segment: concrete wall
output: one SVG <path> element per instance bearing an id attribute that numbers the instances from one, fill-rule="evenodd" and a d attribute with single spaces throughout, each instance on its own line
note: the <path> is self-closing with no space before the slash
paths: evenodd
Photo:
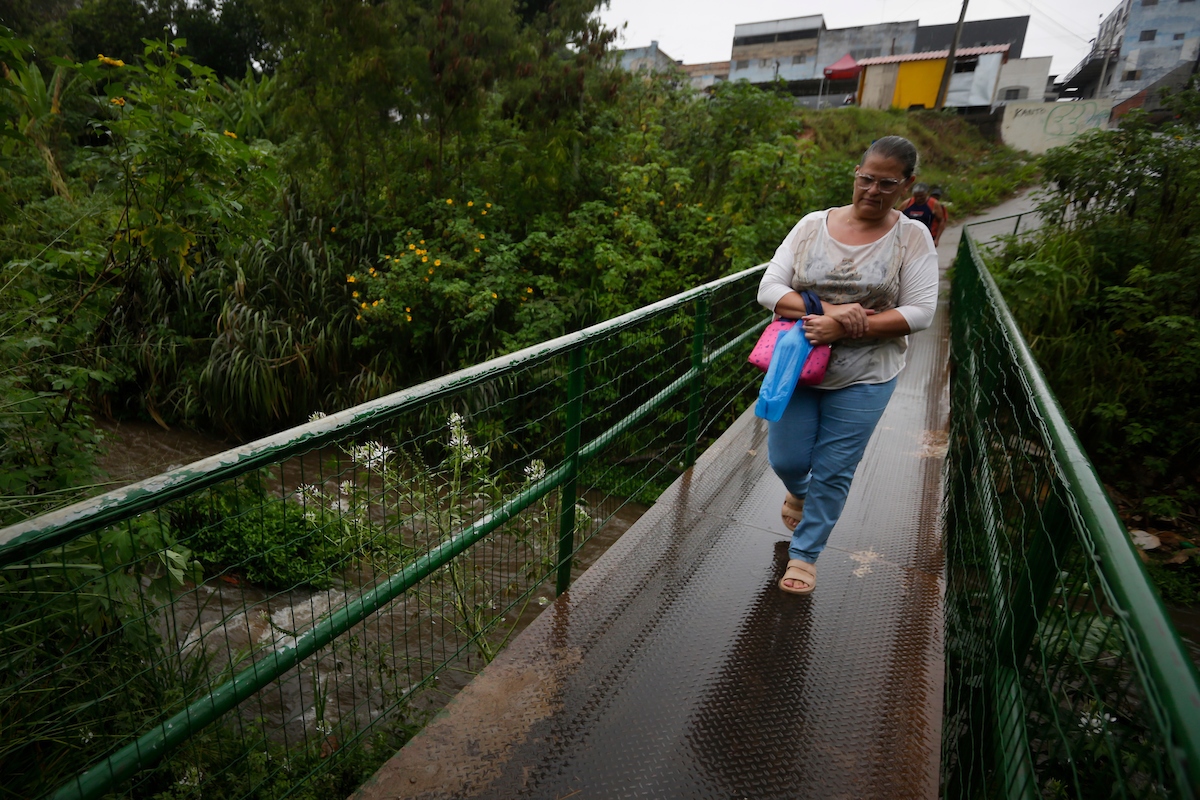
<path id="1" fill-rule="evenodd" d="M 1002 103 L 1024 100 L 1042 101 L 1048 80 L 1052 56 L 1024 59 L 1011 59 L 1001 67 L 996 97 L 996 103 Z M 1019 96 L 1013 100 L 1006 99 L 1006 94 L 1010 89 L 1020 92 Z"/>
<path id="2" fill-rule="evenodd" d="M 908 54 L 913 52 L 917 36 L 918 22 L 914 20 L 905 22 L 889 23 L 849 28 L 826 30 L 822 32 L 816 60 L 821 71 L 849 53 L 857 60 L 871 57 Z"/>
<path id="3" fill-rule="evenodd" d="M 1021 102 L 1010 103 L 1005 107 L 1001 130 L 1002 141 L 1009 146 L 1036 154 L 1040 154 L 1053 147 L 1067 144 L 1084 132 L 1094 129 L 1106 129 L 1113 103 L 1107 99 L 1099 100 L 1091 99 L 1059 103 Z"/>

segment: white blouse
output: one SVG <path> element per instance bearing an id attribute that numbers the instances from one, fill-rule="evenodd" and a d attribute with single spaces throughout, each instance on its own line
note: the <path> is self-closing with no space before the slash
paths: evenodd
<path id="1" fill-rule="evenodd" d="M 932 237 L 926 225 L 903 216 L 882 238 L 864 245 L 847 245 L 831 237 L 827 227 L 828 209 L 805 215 L 780 244 L 759 285 L 758 302 L 773 312 L 780 299 L 790 291 L 813 290 L 821 300 L 837 304 L 855 302 L 879 312 L 895 308 L 904 316 L 912 332 L 925 329 L 932 323 L 938 295 L 938 260 Z M 825 380 L 816 388 L 835 389 L 859 383 L 883 383 L 895 377 L 905 364 L 907 337 L 844 339 L 834 342 Z"/>

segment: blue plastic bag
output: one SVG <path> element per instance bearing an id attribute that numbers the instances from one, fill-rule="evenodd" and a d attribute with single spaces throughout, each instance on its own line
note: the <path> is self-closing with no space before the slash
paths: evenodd
<path id="1" fill-rule="evenodd" d="M 812 348 L 803 333 L 803 323 L 798 323 L 789 330 L 781 334 L 777 342 L 766 374 L 763 380 L 755 410 L 756 416 L 771 421 L 778 421 L 790 401 L 806 359 Z"/>

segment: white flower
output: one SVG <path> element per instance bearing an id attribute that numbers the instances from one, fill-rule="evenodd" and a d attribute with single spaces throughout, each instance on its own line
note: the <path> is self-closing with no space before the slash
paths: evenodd
<path id="1" fill-rule="evenodd" d="M 535 483 L 545 478 L 547 472 L 545 462 L 540 459 L 533 459 L 528 466 L 524 468 L 524 472 L 527 482 L 531 483 Z"/>
<path id="2" fill-rule="evenodd" d="M 487 454 L 487 447 L 481 449 L 472 447 L 466 433 L 463 418 L 458 412 L 452 412 L 447 423 L 450 431 L 449 447 L 453 455 L 457 456 L 462 463 L 468 463 Z"/>
<path id="3" fill-rule="evenodd" d="M 1101 714 L 1097 713 L 1087 713 L 1081 714 L 1078 724 L 1080 728 L 1086 732 L 1093 734 L 1101 734 L 1107 722 L 1109 724 L 1117 722 L 1116 718 L 1106 713 Z"/>
<path id="4" fill-rule="evenodd" d="M 354 488 L 354 482 L 350 480 L 344 480 L 339 485 L 339 489 L 342 494 L 347 495 L 351 495 Z"/>
<path id="5" fill-rule="evenodd" d="M 383 467 L 387 459 L 393 452 L 391 448 L 376 441 L 369 441 L 363 444 L 351 447 L 349 453 L 350 457 L 361 465 L 368 469 L 375 469 Z"/>
<path id="6" fill-rule="evenodd" d="M 318 720 L 315 724 L 316 730 L 324 735 L 328 735 L 332 733 L 334 729 L 332 724 L 324 720 Z"/>
<path id="7" fill-rule="evenodd" d="M 320 419 L 327 418 L 327 413 L 320 411 L 316 411 L 309 415 L 308 420 L 310 422 L 314 422 Z"/>
<path id="8" fill-rule="evenodd" d="M 318 486 L 310 484 L 302 484 L 297 487 L 295 494 L 296 498 L 301 502 L 311 501 L 320 502 L 322 494 Z"/>

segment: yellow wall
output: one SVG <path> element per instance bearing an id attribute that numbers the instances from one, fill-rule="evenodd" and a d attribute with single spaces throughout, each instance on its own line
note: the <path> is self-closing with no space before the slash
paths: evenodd
<path id="1" fill-rule="evenodd" d="M 945 59 L 912 61 L 899 63 L 899 70 L 892 104 L 894 108 L 906 109 L 913 105 L 922 105 L 926 108 L 934 108 L 945 64 Z"/>

